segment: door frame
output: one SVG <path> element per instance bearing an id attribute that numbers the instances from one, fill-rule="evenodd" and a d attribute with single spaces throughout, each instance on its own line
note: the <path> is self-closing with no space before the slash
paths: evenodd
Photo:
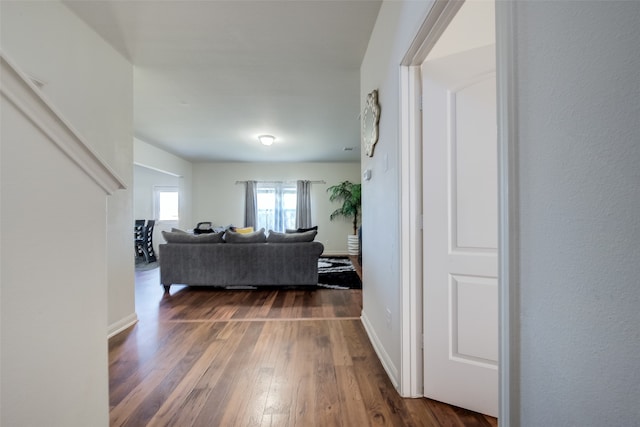
<path id="1" fill-rule="evenodd" d="M 420 66 L 462 5 L 461 0 L 443 0 L 433 4 L 400 65 L 400 171 L 401 287 L 401 352 L 399 392 L 402 396 L 411 397 L 423 396 L 422 343 L 422 222 L 421 99 Z M 514 45 L 516 0 L 496 1 L 496 65 L 498 140 L 498 157 L 499 269 L 499 420 L 502 427 L 517 426 L 520 414 L 519 369 L 519 286 L 518 205 L 516 103 L 516 56 Z"/>

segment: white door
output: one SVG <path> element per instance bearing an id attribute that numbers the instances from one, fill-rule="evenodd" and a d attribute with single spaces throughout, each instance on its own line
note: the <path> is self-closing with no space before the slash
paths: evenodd
<path id="1" fill-rule="evenodd" d="M 495 77 L 495 46 L 488 46 L 426 62 L 422 65 L 423 103 L 423 202 L 424 224 L 423 270 L 424 284 L 424 388 L 426 397 L 494 416 L 498 414 L 498 324 L 497 233 L 498 219 L 496 90 Z"/>

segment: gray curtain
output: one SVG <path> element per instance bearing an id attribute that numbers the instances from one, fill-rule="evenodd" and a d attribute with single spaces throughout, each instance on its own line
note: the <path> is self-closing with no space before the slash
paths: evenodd
<path id="1" fill-rule="evenodd" d="M 311 216 L 311 182 L 306 180 L 297 180 L 297 194 L 296 217 L 296 228 L 308 228 L 312 227 Z"/>
<path id="2" fill-rule="evenodd" d="M 256 228 L 257 214 L 257 191 L 256 189 L 257 185 L 256 181 L 246 181 L 245 206 L 245 227 L 252 227 Z"/>

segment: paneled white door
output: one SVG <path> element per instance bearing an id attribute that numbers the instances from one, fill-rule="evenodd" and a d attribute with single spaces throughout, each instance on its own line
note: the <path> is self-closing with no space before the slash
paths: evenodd
<path id="1" fill-rule="evenodd" d="M 423 150 L 424 276 L 424 388 L 426 397 L 494 416 L 498 414 L 498 324 L 497 231 L 498 221 L 496 85 L 495 80 L 495 46 L 489 46 L 426 62 L 422 65 L 423 111 Z"/>

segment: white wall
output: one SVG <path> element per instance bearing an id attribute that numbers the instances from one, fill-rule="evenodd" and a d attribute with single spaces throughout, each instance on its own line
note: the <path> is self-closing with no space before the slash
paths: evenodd
<path id="1" fill-rule="evenodd" d="M 2 425 L 108 426 L 107 328 L 123 320 L 134 320 L 131 190 L 120 191 L 105 201 L 104 194 L 97 195 L 67 159 L 43 146 L 41 133 L 29 133 L 3 109 L 2 153 L 2 293 L 2 353 Z M 26 72 L 44 82 L 42 92 L 107 164 L 126 184 L 130 184 L 132 175 L 132 66 L 59 2 L 4 2 L 0 2 L 2 50 Z M 36 224 L 44 228 L 41 234 L 24 233 Z"/>
<path id="2" fill-rule="evenodd" d="M 516 2 L 515 33 L 517 72 L 516 94 L 519 164 L 520 275 L 519 279 L 520 327 L 521 416 L 511 425 L 532 426 L 638 426 L 640 414 L 640 164 L 640 2 Z"/>
<path id="3" fill-rule="evenodd" d="M 160 186 L 171 187 L 178 187 L 180 179 L 179 177 L 137 165 L 134 165 L 134 184 L 133 188 L 134 198 L 134 219 L 154 219 L 154 187 Z"/>
<path id="4" fill-rule="evenodd" d="M 379 127 L 379 140 L 372 158 L 362 156 L 362 169 L 372 169 L 372 180 L 363 182 L 363 272 L 366 282 L 363 292 L 363 322 L 381 360 L 395 385 L 399 383 L 401 335 L 400 322 L 400 202 L 399 91 L 400 85 L 399 66 L 432 3 L 409 1 L 383 1 L 361 68 L 361 99 L 362 104 L 371 90 L 378 89 L 381 112 Z M 391 323 L 387 324 L 386 310 L 391 312 Z"/>
<path id="5" fill-rule="evenodd" d="M 192 220 L 193 180 L 193 167 L 192 163 L 184 159 L 145 142 L 135 137 L 134 141 L 133 158 L 138 170 L 139 166 L 161 173 L 165 175 L 167 174 L 176 176 L 179 188 L 180 198 L 179 226 L 184 229 L 193 228 Z M 146 216 L 139 216 L 138 213 L 142 213 L 141 210 L 148 209 L 148 205 L 144 208 L 145 201 L 136 199 L 134 203 L 136 213 L 136 218 L 145 219 L 151 218 L 152 211 Z M 172 179 L 157 174 L 155 178 L 163 182 L 166 179 Z"/>
<path id="6" fill-rule="evenodd" d="M 134 219 L 156 219 L 154 215 L 154 195 L 155 187 L 176 187 L 180 190 L 181 179 L 180 177 L 144 167 L 135 164 L 134 169 L 134 184 L 133 188 L 134 214 Z M 164 222 L 156 222 L 155 225 L 152 240 L 155 253 L 159 253 L 158 246 L 161 238 L 162 240 L 162 230 L 171 231 L 169 230 L 177 225 Z"/>
<path id="7" fill-rule="evenodd" d="M 225 226 L 231 224 L 244 227 L 244 202 L 245 186 L 235 182 L 248 180 L 281 181 L 294 181 L 299 179 L 325 181 L 325 184 L 312 184 L 312 222 L 319 227 L 316 239 L 325 245 L 325 254 L 347 254 L 347 235 L 353 233 L 350 220 L 340 219 L 329 222 L 329 214 L 340 205 L 330 203 L 326 189 L 345 180 L 360 183 L 360 167 L 358 163 L 195 163 L 194 167 L 193 218 L 195 222 L 211 221 L 216 225 Z"/>
<path id="8" fill-rule="evenodd" d="M 8 426 L 46 425 L 53 426 L 108 426 L 107 340 L 106 335 L 107 304 L 106 299 L 107 275 L 106 262 L 106 195 L 41 133 L 2 99 L 2 224 L 1 233 L 2 255 L 2 296 L 1 413 L 0 424 Z M 94 235 L 88 240 L 77 230 L 91 230 Z"/>

